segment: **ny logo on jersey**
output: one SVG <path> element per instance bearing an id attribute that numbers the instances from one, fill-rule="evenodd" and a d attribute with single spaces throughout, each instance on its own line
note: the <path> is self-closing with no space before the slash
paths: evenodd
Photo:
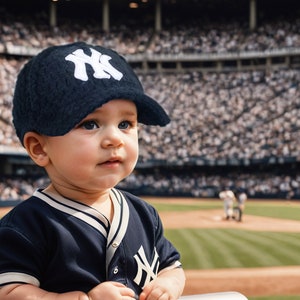
<path id="1" fill-rule="evenodd" d="M 88 77 L 86 68 L 86 64 L 89 64 L 93 68 L 94 72 L 93 76 L 98 79 L 102 79 L 104 78 L 108 79 L 112 77 L 119 81 L 123 76 L 123 74 L 115 68 L 108 61 L 112 59 L 110 56 L 103 54 L 91 48 L 90 47 L 91 53 L 91 57 L 85 54 L 81 48 L 77 50 L 65 57 L 65 60 L 73 62 L 75 65 L 74 77 L 80 80 L 84 81 L 88 81 Z"/>
<path id="2" fill-rule="evenodd" d="M 157 273 L 159 265 L 159 257 L 157 253 L 156 249 L 154 249 L 154 257 L 151 266 L 147 259 L 145 253 L 143 246 L 141 246 L 138 251 L 138 252 L 134 257 L 138 265 L 136 277 L 134 278 L 134 282 L 143 287 L 149 283 L 151 281 L 157 277 Z M 144 272 L 144 277 L 143 275 Z"/>

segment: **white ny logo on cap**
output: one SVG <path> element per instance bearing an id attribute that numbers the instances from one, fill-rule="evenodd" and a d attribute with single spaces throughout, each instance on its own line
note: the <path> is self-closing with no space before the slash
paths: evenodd
<path id="1" fill-rule="evenodd" d="M 84 53 L 82 49 L 77 50 L 65 57 L 65 60 L 73 62 L 75 65 L 74 77 L 80 80 L 84 81 L 88 81 L 88 77 L 86 69 L 86 64 L 89 64 L 93 68 L 94 72 L 93 76 L 96 78 L 101 79 L 105 78 L 108 79 L 112 77 L 117 80 L 120 80 L 123 76 L 123 74 L 111 65 L 108 61 L 112 58 L 110 56 L 103 54 L 91 48 L 90 49 L 92 54 L 89 56 Z"/>

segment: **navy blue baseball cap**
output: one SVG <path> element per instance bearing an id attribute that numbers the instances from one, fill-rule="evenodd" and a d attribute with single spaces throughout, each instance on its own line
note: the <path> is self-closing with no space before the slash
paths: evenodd
<path id="1" fill-rule="evenodd" d="M 83 42 L 78 42 L 70 44 L 49 47 L 30 60 L 23 68 L 17 78 L 13 101 L 13 122 L 18 136 L 22 144 L 25 133 L 31 131 L 50 136 L 60 136 L 65 134 L 75 127 L 80 121 L 97 108 L 109 101 L 115 99 L 125 99 L 133 101 L 136 105 L 138 114 L 138 122 L 148 125 L 166 126 L 170 121 L 168 115 L 160 104 L 152 98 L 145 94 L 142 85 L 137 76 L 124 58 L 114 51 L 100 46 L 89 45 Z"/>

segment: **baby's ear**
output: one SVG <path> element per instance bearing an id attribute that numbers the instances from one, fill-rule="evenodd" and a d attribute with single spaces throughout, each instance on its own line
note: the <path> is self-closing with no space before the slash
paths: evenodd
<path id="1" fill-rule="evenodd" d="M 23 139 L 24 146 L 32 160 L 38 165 L 41 167 L 45 167 L 48 164 L 49 160 L 47 153 L 44 151 L 45 137 L 45 136 L 39 134 L 34 132 L 27 132 L 24 136 L 24 141 Z"/>

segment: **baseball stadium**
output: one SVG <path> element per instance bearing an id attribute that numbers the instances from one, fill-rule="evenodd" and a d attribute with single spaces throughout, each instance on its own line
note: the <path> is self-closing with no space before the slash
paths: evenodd
<path id="1" fill-rule="evenodd" d="M 62 0 L 1 0 L 0 5 L 0 124 L 0 219 L 14 207 L 28 199 L 36 189 L 49 183 L 49 179 L 44 169 L 35 165 L 21 144 L 14 129 L 12 113 L 14 90 L 19 72 L 30 59 L 48 47 L 81 41 L 113 49 L 122 55 L 138 75 L 146 94 L 157 100 L 170 116 L 171 121 L 166 127 L 139 125 L 139 157 L 134 171 L 116 186 L 122 190 L 137 195 L 156 208 L 161 218 L 166 236 L 179 251 L 187 279 L 182 298 L 197 300 L 243 300 L 300 300 L 300 118 L 300 2 L 296 0 Z"/>

